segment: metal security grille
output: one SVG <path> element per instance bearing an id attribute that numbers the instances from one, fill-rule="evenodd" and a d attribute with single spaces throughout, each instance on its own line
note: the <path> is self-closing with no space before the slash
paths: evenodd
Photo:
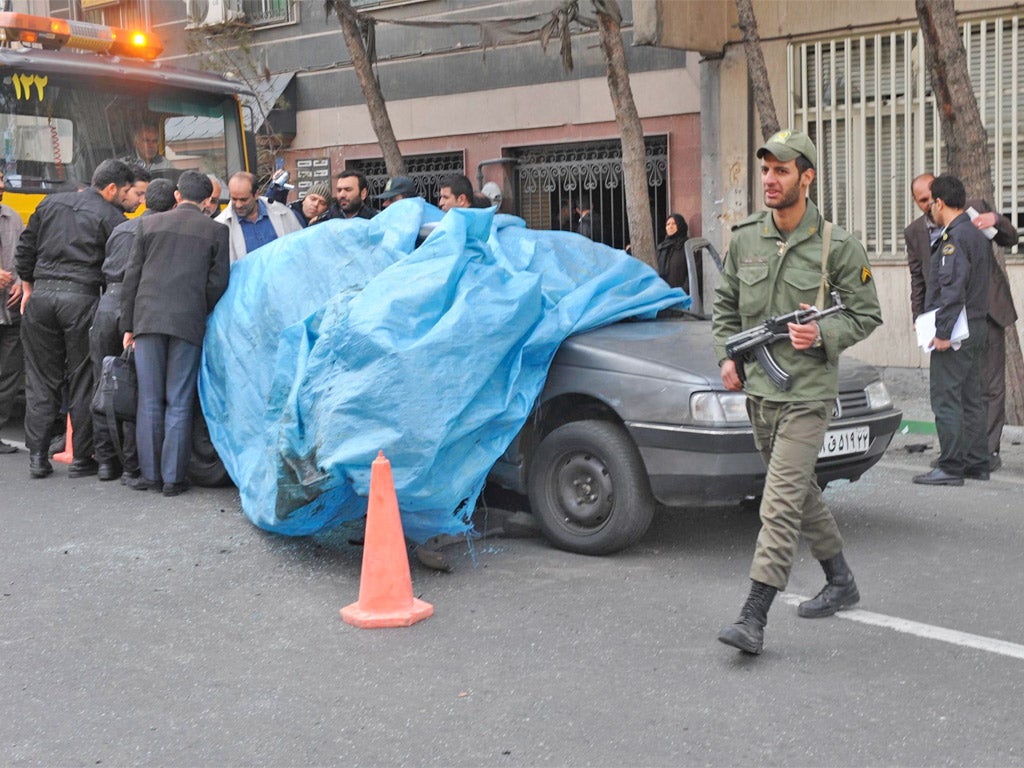
<path id="1" fill-rule="evenodd" d="M 253 26 L 257 26 L 287 22 L 292 20 L 292 0 L 241 0 L 241 7 L 246 23 Z"/>
<path id="2" fill-rule="evenodd" d="M 572 230 L 578 229 L 581 212 L 588 210 L 595 212 L 594 239 L 621 248 L 629 242 L 621 157 L 621 145 L 618 140 L 580 144 L 531 147 L 508 150 L 507 154 L 517 160 L 514 170 L 517 200 L 517 214 L 524 218 L 530 228 Z M 667 216 L 667 139 L 664 135 L 645 139 L 648 186 L 656 235 Z"/>
<path id="3" fill-rule="evenodd" d="M 413 179 L 417 193 L 430 202 L 436 204 L 440 188 L 440 182 L 443 178 L 452 174 L 464 174 L 465 161 L 463 152 L 449 152 L 427 155 L 404 157 L 407 170 L 407 175 Z M 370 196 L 382 193 L 389 178 L 383 158 L 351 161 L 345 166 L 361 171 L 367 177 Z"/>
<path id="4" fill-rule="evenodd" d="M 910 197 L 910 181 L 921 172 L 942 172 L 943 150 L 941 127 L 928 77 L 920 30 L 907 30 L 789 46 L 788 72 L 791 124 L 814 138 L 819 154 L 818 174 L 811 193 L 824 214 L 860 238 L 871 256 L 895 255 L 904 252 L 903 228 L 920 214 Z M 1021 227 L 1024 223 L 1024 134 L 1018 126 L 1024 95 L 1024 59 L 1019 16 L 964 23 L 963 36 L 971 77 L 989 139 L 996 193 L 995 207 Z"/>

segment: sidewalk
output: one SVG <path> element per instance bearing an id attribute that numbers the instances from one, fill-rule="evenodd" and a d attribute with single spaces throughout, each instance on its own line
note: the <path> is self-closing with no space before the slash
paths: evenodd
<path id="1" fill-rule="evenodd" d="M 921 368 L 887 367 L 879 370 L 896 406 L 903 411 L 903 421 L 889 448 L 889 452 L 904 451 L 912 455 L 923 453 L 922 466 L 926 466 L 937 454 L 938 446 L 929 394 L 929 374 L 927 369 Z M 1003 431 L 1000 454 L 1006 468 L 1024 473 L 1024 426 L 1006 426 Z"/>

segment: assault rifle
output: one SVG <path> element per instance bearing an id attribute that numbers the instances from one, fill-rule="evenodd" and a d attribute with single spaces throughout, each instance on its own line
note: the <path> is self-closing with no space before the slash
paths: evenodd
<path id="1" fill-rule="evenodd" d="M 788 323 L 805 324 L 842 311 L 846 308 L 837 291 L 831 291 L 832 306 L 822 311 L 813 306 L 806 309 L 799 309 L 785 315 L 769 318 L 759 325 L 729 337 L 726 342 L 726 355 L 735 362 L 737 373 L 741 381 L 746 382 L 744 363 L 753 357 L 761 366 L 769 378 L 780 391 L 787 391 L 791 384 L 791 376 L 779 366 L 770 353 L 769 346 L 775 342 L 789 338 Z"/>

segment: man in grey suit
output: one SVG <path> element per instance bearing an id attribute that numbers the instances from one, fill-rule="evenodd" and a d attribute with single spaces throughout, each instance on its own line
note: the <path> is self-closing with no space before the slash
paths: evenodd
<path id="1" fill-rule="evenodd" d="M 1014 323 L 1017 318 L 1007 277 L 993 257 L 989 272 L 987 331 L 987 344 L 982 372 L 982 388 L 986 414 L 988 446 L 990 457 L 990 471 L 996 471 L 1002 464 L 999 453 L 1001 436 L 1005 422 L 1005 328 Z M 915 178 L 912 183 L 913 200 L 923 214 L 906 227 L 904 233 L 911 276 L 911 305 L 914 318 L 923 312 L 929 272 L 929 263 L 932 243 L 941 235 L 943 227 L 932 220 L 928 210 L 932 200 L 930 186 L 935 177 L 928 172 Z M 968 199 L 965 207 L 972 207 L 980 214 L 972 222 L 980 229 L 995 227 L 996 233 L 992 239 L 995 244 L 1009 248 L 1018 243 L 1018 231 L 1008 218 L 993 211 L 985 201 L 978 199 Z"/>
<path id="2" fill-rule="evenodd" d="M 229 228 L 208 218 L 202 208 L 213 193 L 212 183 L 202 172 L 184 171 L 178 181 L 176 209 L 140 220 L 123 286 L 121 319 L 125 346 L 134 343 L 138 378 L 137 441 L 141 476 L 130 484 L 137 490 L 161 488 L 164 496 L 175 496 L 188 489 L 186 475 L 191 446 L 191 432 L 198 371 L 207 317 L 227 287 L 229 270 Z"/>

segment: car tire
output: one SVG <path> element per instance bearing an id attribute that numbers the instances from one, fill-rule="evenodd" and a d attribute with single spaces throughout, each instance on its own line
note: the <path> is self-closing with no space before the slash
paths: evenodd
<path id="1" fill-rule="evenodd" d="M 555 547 L 582 554 L 605 555 L 625 549 L 642 537 L 650 525 L 653 515 L 654 503 L 644 465 L 637 449 L 627 431 L 613 422 L 590 420 L 569 423 L 554 430 L 542 440 L 532 462 L 528 485 L 531 508 L 543 533 Z"/>
<path id="2" fill-rule="evenodd" d="M 201 487 L 220 487 L 230 485 L 232 481 L 226 469 L 221 461 L 211 440 L 206 422 L 201 408 L 197 401 L 194 413 L 192 443 L 192 451 L 189 461 L 187 473 L 192 484 Z"/>

